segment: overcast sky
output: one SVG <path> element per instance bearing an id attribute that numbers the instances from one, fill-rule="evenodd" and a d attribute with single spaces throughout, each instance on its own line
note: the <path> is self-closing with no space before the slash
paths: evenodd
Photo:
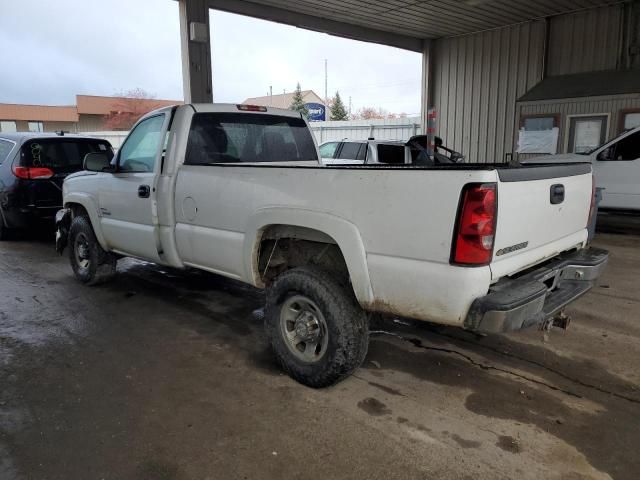
<path id="1" fill-rule="evenodd" d="M 0 76 L 0 103 L 75 104 L 75 94 L 109 95 L 139 87 L 160 98 L 182 99 L 178 4 L 172 0 L 24 0 L 16 1 L 0 0 L 0 42 L 4 56 Z M 388 47 L 343 39 L 273 23 L 211 10 L 214 101 L 239 102 L 248 97 L 266 95 L 271 85 L 275 94 L 293 90 L 298 80 L 304 89 L 313 89 L 320 97 L 324 96 L 324 58 L 329 61 L 329 96 L 339 90 L 346 104 L 351 95 L 354 111 L 364 106 L 381 107 L 391 112 L 415 114 L 420 111 L 420 55 Z"/>

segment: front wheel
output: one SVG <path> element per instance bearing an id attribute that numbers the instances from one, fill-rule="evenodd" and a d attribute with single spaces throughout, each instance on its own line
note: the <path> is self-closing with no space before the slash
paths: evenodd
<path id="1" fill-rule="evenodd" d="M 71 266 L 75 276 L 79 281 L 88 285 L 93 285 L 107 281 L 113 278 L 116 272 L 117 259 L 114 255 L 105 251 L 100 245 L 96 238 L 88 216 L 81 215 L 76 217 L 72 220 L 69 232 L 69 255 Z"/>
<path id="2" fill-rule="evenodd" d="M 358 304 L 349 285 L 344 285 L 326 272 L 315 268 L 303 267 L 290 270 L 282 274 L 268 290 L 265 314 L 265 328 L 276 356 L 283 369 L 298 382 L 316 388 L 326 387 L 336 383 L 349 375 L 363 363 L 368 347 L 368 333 L 367 316 Z"/>

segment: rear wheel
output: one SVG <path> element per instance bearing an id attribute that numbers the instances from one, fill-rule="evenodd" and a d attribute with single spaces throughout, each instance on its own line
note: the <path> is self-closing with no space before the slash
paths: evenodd
<path id="1" fill-rule="evenodd" d="M 79 281 L 88 285 L 93 285 L 111 280 L 116 272 L 117 259 L 114 255 L 103 250 L 96 238 L 88 216 L 81 215 L 74 218 L 71 224 L 69 234 L 69 251 L 70 261 L 74 274 Z"/>
<path id="2" fill-rule="evenodd" d="M 361 365 L 366 355 L 368 346 L 368 335 L 367 316 L 358 304 L 350 287 L 338 281 L 328 273 L 318 269 L 303 267 L 290 270 L 282 274 L 268 290 L 265 314 L 265 328 L 276 356 L 283 369 L 293 378 L 301 383 L 316 388 L 330 386 L 345 378 Z"/>

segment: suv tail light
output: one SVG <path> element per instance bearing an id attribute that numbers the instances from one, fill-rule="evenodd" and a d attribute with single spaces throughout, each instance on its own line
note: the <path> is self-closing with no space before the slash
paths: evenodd
<path id="1" fill-rule="evenodd" d="M 461 195 L 461 199 L 453 242 L 451 262 L 462 265 L 484 265 L 489 264 L 492 258 L 495 233 L 497 203 L 496 188 L 496 183 L 487 183 L 485 184 L 469 184 L 464 187 Z"/>
<path id="2" fill-rule="evenodd" d="M 22 179 L 48 179 L 53 177 L 54 173 L 51 169 L 43 167 L 32 167 L 14 166 L 12 170 L 15 176 Z"/>

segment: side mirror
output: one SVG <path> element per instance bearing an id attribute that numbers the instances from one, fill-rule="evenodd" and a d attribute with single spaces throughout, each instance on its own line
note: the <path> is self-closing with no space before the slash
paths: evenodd
<path id="1" fill-rule="evenodd" d="M 435 136 L 434 140 L 434 144 L 436 148 L 442 147 L 443 143 L 443 141 L 441 137 Z"/>
<path id="2" fill-rule="evenodd" d="M 97 172 L 101 172 L 112 169 L 110 162 L 109 156 L 105 153 L 101 152 L 92 152 L 85 155 L 83 162 L 83 166 L 84 170 L 92 171 Z"/>

